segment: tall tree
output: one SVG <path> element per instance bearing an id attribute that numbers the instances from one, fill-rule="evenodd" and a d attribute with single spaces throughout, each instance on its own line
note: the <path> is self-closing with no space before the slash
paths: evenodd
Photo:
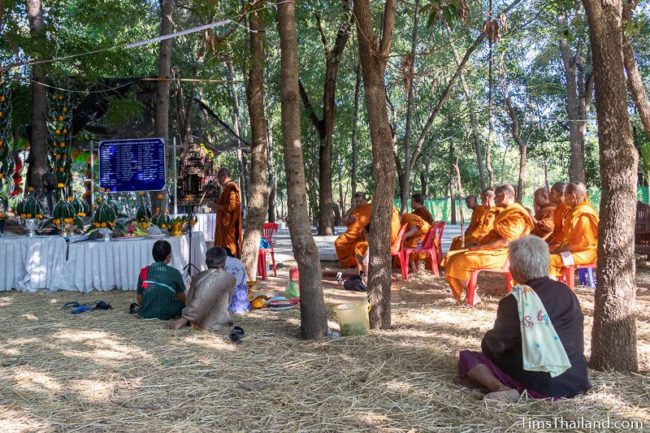
<path id="1" fill-rule="evenodd" d="M 47 104 L 46 89 L 43 84 L 45 77 L 42 64 L 32 64 L 32 101 L 31 134 L 29 165 L 29 171 L 28 186 L 33 187 L 37 194 L 41 194 L 43 187 L 41 178 L 49 170 L 47 155 L 47 135 L 46 114 Z M 43 6 L 41 0 L 27 0 L 27 10 L 31 37 L 34 47 L 40 47 L 45 42 L 45 24 L 43 18 Z"/>
<path id="2" fill-rule="evenodd" d="M 351 195 L 353 198 L 357 190 L 357 140 L 358 122 L 359 100 L 361 84 L 361 71 L 360 66 L 358 63 L 355 68 L 355 73 L 356 77 L 355 81 L 354 100 L 354 104 L 352 124 L 351 143 L 351 166 L 350 171 Z"/>
<path id="3" fill-rule="evenodd" d="M 164 140 L 166 147 L 170 144 L 169 139 L 169 123 L 170 89 L 171 61 L 172 44 L 173 38 L 161 40 L 159 46 L 158 69 L 158 77 L 156 99 L 156 117 L 155 121 L 156 135 Z M 173 33 L 172 6 L 173 0 L 159 0 L 160 6 L 160 35 L 163 36 Z M 159 209 L 162 214 L 167 210 L 167 196 L 166 191 L 162 193 L 153 191 L 150 195 L 153 209 Z M 176 171 L 176 161 L 173 160 L 172 169 Z M 189 126 L 189 110 L 188 110 L 186 122 Z"/>
<path id="4" fill-rule="evenodd" d="M 364 85 L 364 90 L 372 147 L 373 174 L 374 184 L 371 210 L 373 219 L 370 234 L 370 264 L 368 280 L 369 299 L 373 307 L 370 314 L 370 323 L 373 328 L 389 328 L 391 324 L 391 278 L 390 231 L 393 206 L 393 195 L 396 173 L 393 152 L 393 140 L 386 107 L 386 92 L 384 80 L 384 73 L 393 38 L 395 22 L 395 0 L 386 0 L 384 7 L 382 25 L 382 34 L 380 39 L 375 33 L 369 0 L 354 0 L 354 7 L 358 36 L 359 53 Z"/>
<path id="5" fill-rule="evenodd" d="M 637 371 L 635 303 L 636 290 L 635 277 L 634 236 L 635 224 L 637 168 L 638 155 L 634 146 L 628 113 L 623 57 L 622 26 L 622 0 L 581 0 L 587 12 L 590 34 L 597 109 L 601 184 L 602 188 L 598 251 L 598 269 L 592 337 L 591 367 L 600 370 L 613 370 Z"/>
<path id="6" fill-rule="evenodd" d="M 229 51 L 226 55 L 226 64 L 227 76 L 229 83 L 229 90 L 232 101 L 232 113 L 231 117 L 234 131 L 239 136 L 241 128 L 239 102 L 235 82 L 235 74 L 231 55 L 230 55 Z M 246 162 L 241 147 L 243 146 L 243 142 L 239 141 L 237 151 L 237 159 L 239 171 L 239 182 L 242 194 L 242 206 L 247 207 L 248 189 L 248 184 L 247 186 L 248 176 Z M 264 42 L 262 38 L 262 49 Z M 253 56 L 253 51 L 251 48 L 251 53 Z"/>
<path id="7" fill-rule="evenodd" d="M 333 235 L 333 196 L 332 179 L 333 175 L 332 164 L 332 158 L 333 136 L 335 120 L 337 75 L 341 58 L 350 35 L 351 20 L 347 16 L 338 28 L 336 40 L 332 48 L 323 29 L 320 13 L 317 12 L 315 16 L 325 54 L 325 79 L 323 88 L 322 107 L 323 116 L 320 120 L 310 102 L 305 87 L 300 82 L 300 93 L 312 123 L 318 134 L 319 138 L 319 205 L 318 234 L 323 235 Z"/>
<path id="8" fill-rule="evenodd" d="M 569 123 L 570 149 L 570 160 L 569 177 L 571 181 L 585 182 L 586 177 L 585 164 L 585 141 L 587 114 L 590 109 L 593 90 L 593 81 L 586 68 L 582 44 L 578 41 L 575 53 L 571 49 L 568 38 L 570 30 L 568 25 L 566 13 L 561 13 L 558 18 L 558 23 L 562 35 L 559 44 L 565 74 L 567 95 L 567 115 Z"/>
<path id="9" fill-rule="evenodd" d="M 250 38 L 250 70 L 247 91 L 247 96 L 251 129 L 251 155 L 250 176 L 247 217 L 242 249 L 242 261 L 245 265 L 248 278 L 254 281 L 256 276 L 258 252 L 260 243 L 262 229 L 267 215 L 269 190 L 267 186 L 268 138 L 265 115 L 264 94 L 264 68 L 265 64 L 264 49 L 264 26 L 257 10 L 249 14 Z"/>
<path id="10" fill-rule="evenodd" d="M 321 283 L 321 270 L 319 253 L 311 233 L 311 225 L 309 220 L 306 198 L 306 188 L 300 126 L 299 73 L 295 13 L 295 2 L 288 0 L 278 0 L 277 4 L 281 54 L 281 103 L 282 135 L 287 186 L 288 220 L 294 256 L 298 262 L 301 296 L 301 337 L 308 339 L 317 338 L 327 335 L 327 319 Z"/>

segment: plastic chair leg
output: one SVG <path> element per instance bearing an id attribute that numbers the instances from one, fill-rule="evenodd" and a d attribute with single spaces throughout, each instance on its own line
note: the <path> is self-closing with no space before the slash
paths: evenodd
<path id="1" fill-rule="evenodd" d="M 476 271 L 472 271 L 470 275 L 470 279 L 468 283 L 467 292 L 467 296 L 466 300 L 467 304 L 468 305 L 472 306 L 474 303 L 475 294 L 477 283 L 478 276 L 478 272 Z"/>
<path id="2" fill-rule="evenodd" d="M 408 255 L 404 254 L 401 250 L 400 252 L 397 256 L 399 261 L 400 261 L 400 265 L 402 276 L 404 281 L 407 281 L 408 277 L 408 268 L 409 264 L 408 259 Z"/>
<path id="3" fill-rule="evenodd" d="M 272 248 L 270 252 L 271 255 L 273 272 L 274 272 L 274 277 L 277 277 L 277 272 L 276 263 L 274 255 L 274 251 Z"/>
<path id="4" fill-rule="evenodd" d="M 266 263 L 266 252 L 261 250 L 260 250 L 258 254 L 258 271 L 259 277 L 260 275 L 263 280 L 267 280 Z"/>
<path id="5" fill-rule="evenodd" d="M 428 252 L 431 262 L 432 273 L 437 277 L 439 277 L 439 271 L 437 254 L 433 251 Z"/>

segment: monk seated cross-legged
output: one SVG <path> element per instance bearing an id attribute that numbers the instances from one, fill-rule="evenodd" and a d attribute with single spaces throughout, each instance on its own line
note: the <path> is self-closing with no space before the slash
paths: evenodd
<path id="1" fill-rule="evenodd" d="M 559 245 L 563 242 L 564 236 L 563 230 L 564 222 L 570 215 L 571 209 L 572 208 L 565 203 L 565 193 L 567 184 L 559 181 L 552 186 L 549 197 L 551 204 L 555 206 L 555 209 L 553 213 L 553 231 L 546 239 L 547 243 L 551 246 L 555 247 Z"/>
<path id="2" fill-rule="evenodd" d="M 404 213 L 401 218 L 401 225 L 407 224 L 408 226 L 404 235 L 405 245 L 410 248 L 417 248 L 419 241 L 421 243 L 432 226 L 417 215 L 409 213 Z M 409 259 L 409 272 L 414 273 L 418 273 L 418 263 L 420 259 L 420 254 L 416 253 L 411 253 Z"/>
<path id="3" fill-rule="evenodd" d="M 347 268 L 355 267 L 357 264 L 355 257 L 355 250 L 358 243 L 365 241 L 363 233 L 365 226 L 369 223 L 371 214 L 371 204 L 368 203 L 364 192 L 356 192 L 352 200 L 352 207 L 343 218 L 343 223 L 347 225 L 346 231 L 337 238 L 335 242 L 335 247 L 337 256 L 342 267 Z"/>
<path id="4" fill-rule="evenodd" d="M 476 245 L 492 230 L 496 216 L 501 209 L 495 206 L 494 201 L 494 189 L 488 188 L 482 192 L 481 197 L 482 203 L 480 206 L 476 205 L 476 197 L 471 195 L 466 198 L 466 203 L 468 208 L 473 209 L 472 217 L 469 225 L 465 233 L 465 242 L 464 246 Z M 450 250 L 457 250 L 463 248 L 461 236 L 457 236 L 452 241 Z"/>
<path id="5" fill-rule="evenodd" d="M 594 208 L 587 202 L 585 185 L 579 182 L 573 182 L 567 186 L 565 196 L 566 204 L 571 207 L 570 216 L 564 221 L 564 237 L 561 245 L 550 245 L 550 263 L 549 274 L 556 278 L 562 275 L 566 266 L 596 263 L 597 256 L 599 217 Z"/>
<path id="6" fill-rule="evenodd" d="M 552 233 L 554 228 L 553 216 L 556 208 L 555 204 L 551 202 L 549 197 L 550 193 L 547 187 L 538 188 L 534 193 L 534 198 L 535 214 L 534 218 L 535 226 L 531 234 L 539 237 L 546 240 Z"/>
<path id="7" fill-rule="evenodd" d="M 515 202 L 515 191 L 512 185 L 506 184 L 498 187 L 495 192 L 495 203 L 501 210 L 495 220 L 493 230 L 478 243 L 461 250 L 448 252 L 445 267 L 445 276 L 448 281 L 455 299 L 460 303 L 462 293 L 466 290 L 470 277 L 471 271 L 479 269 L 501 269 L 508 260 L 507 249 L 509 242 L 520 238 L 530 233 L 533 227 L 532 217 L 520 204 Z M 475 304 L 481 301 L 475 295 Z"/>

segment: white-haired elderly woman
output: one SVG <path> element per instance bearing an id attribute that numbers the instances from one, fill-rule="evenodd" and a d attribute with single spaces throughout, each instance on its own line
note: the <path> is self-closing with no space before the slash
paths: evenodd
<path id="1" fill-rule="evenodd" d="M 532 398 L 569 398 L 585 392 L 591 388 L 586 361 L 583 354 L 583 317 L 577 297 L 566 285 L 548 278 L 549 254 L 547 245 L 540 237 L 526 236 L 521 239 L 511 242 L 509 246 L 510 269 L 514 280 L 520 283 L 513 292 L 500 301 L 494 327 L 484 335 L 481 346 L 483 352 L 461 351 L 459 357 L 459 376 L 463 384 L 485 389 L 488 393 L 485 398 L 498 400 L 517 401 L 524 390 Z"/>

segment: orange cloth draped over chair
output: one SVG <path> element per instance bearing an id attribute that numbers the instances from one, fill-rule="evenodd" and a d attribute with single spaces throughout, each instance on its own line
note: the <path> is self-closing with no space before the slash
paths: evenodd
<path id="1" fill-rule="evenodd" d="M 465 243 L 471 242 L 478 243 L 493 229 L 496 217 L 501 210 L 495 206 L 488 208 L 481 206 L 473 210 L 471 221 L 465 233 Z M 454 237 L 450 247 L 450 251 L 461 249 L 461 236 Z"/>
<path id="2" fill-rule="evenodd" d="M 564 230 L 565 236 L 562 243 L 562 247 L 567 247 L 572 254 L 573 260 L 576 265 L 596 263 L 597 257 L 599 216 L 593 207 L 588 202 L 584 202 L 577 205 L 572 211 L 569 219 L 565 220 L 565 226 Z M 560 276 L 564 271 L 564 263 L 560 254 L 550 254 L 550 267 L 549 272 L 551 275 Z"/>
<path id="3" fill-rule="evenodd" d="M 393 208 L 391 219 L 391 229 L 390 240 L 391 246 L 397 238 L 400 228 L 401 228 L 400 215 L 396 208 Z M 357 242 L 355 248 L 355 254 L 361 256 L 365 254 L 368 248 L 368 242 L 364 240 L 363 241 Z"/>
<path id="4" fill-rule="evenodd" d="M 566 204 L 562 203 L 557 206 L 554 211 L 553 216 L 553 225 L 554 225 L 552 234 L 546 239 L 549 244 L 560 244 L 563 242 L 564 236 L 563 228 L 565 219 L 570 218 L 572 208 Z"/>
<path id="5" fill-rule="evenodd" d="M 539 237 L 545 239 L 551 235 L 554 230 L 554 212 L 556 207 L 552 205 L 549 205 L 542 208 L 536 213 L 535 218 L 535 226 L 531 233 L 531 234 Z"/>
<path id="6" fill-rule="evenodd" d="M 239 187 L 234 182 L 230 181 L 225 185 L 217 203 L 223 207 L 217 211 L 217 218 L 215 230 L 214 243 L 215 246 L 227 247 L 236 257 L 241 257 L 242 235 L 243 237 L 241 210 L 240 193 Z"/>
<path id="7" fill-rule="evenodd" d="M 428 209 L 423 206 L 419 208 L 412 211 L 412 214 L 416 215 L 423 219 L 426 222 L 431 225 L 433 224 L 434 220 L 433 216 L 432 215 L 428 210 Z"/>
<path id="8" fill-rule="evenodd" d="M 401 225 L 407 224 L 408 226 L 406 230 L 407 232 L 411 230 L 413 226 L 417 227 L 418 231 L 405 240 L 404 244 L 409 248 L 413 248 L 417 247 L 418 241 L 422 241 L 431 227 L 431 225 L 417 215 L 410 213 L 406 213 L 401 216 Z M 417 253 L 412 253 L 410 258 L 414 260 L 419 260 L 420 258 Z M 422 253 L 422 259 L 426 260 L 426 255 Z"/>
<path id="9" fill-rule="evenodd" d="M 445 275 L 449 280 L 449 277 L 462 281 L 469 281 L 471 270 L 482 269 L 501 269 L 508 260 L 508 251 L 505 247 L 496 249 L 471 251 L 465 250 L 451 251 L 446 255 Z M 518 239 L 530 233 L 534 225 L 532 218 L 526 209 L 518 203 L 513 203 L 500 211 L 494 222 L 494 228 L 480 241 L 479 246 L 503 239 L 510 241 Z M 450 283 L 456 299 L 460 300 L 461 293 L 459 289 Z"/>
<path id="10" fill-rule="evenodd" d="M 364 241 L 363 232 L 365 227 L 370 220 L 371 214 L 371 204 L 366 204 L 354 209 L 350 215 L 356 217 L 356 221 L 350 223 L 347 227 L 346 231 L 337 238 L 335 242 L 336 253 L 341 266 L 345 268 L 353 267 L 356 265 L 355 252 L 355 248 L 358 242 Z"/>

